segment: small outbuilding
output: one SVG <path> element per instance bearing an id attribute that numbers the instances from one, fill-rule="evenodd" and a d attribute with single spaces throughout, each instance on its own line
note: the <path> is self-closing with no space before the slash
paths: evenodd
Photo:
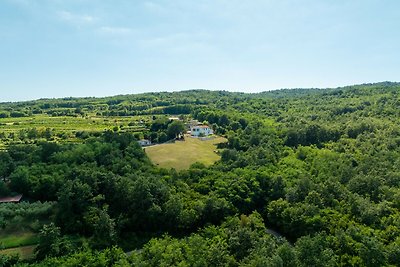
<path id="1" fill-rule="evenodd" d="M 0 199 L 0 203 L 19 203 L 22 198 L 23 195 L 21 194 L 18 195 L 10 197 L 1 197 Z"/>
<path id="2" fill-rule="evenodd" d="M 143 146 L 147 146 L 151 145 L 151 141 L 146 139 L 143 139 L 138 141 L 139 145 L 143 147 Z"/>
<path id="3" fill-rule="evenodd" d="M 180 121 L 182 120 L 178 117 L 169 117 L 169 121 Z"/>

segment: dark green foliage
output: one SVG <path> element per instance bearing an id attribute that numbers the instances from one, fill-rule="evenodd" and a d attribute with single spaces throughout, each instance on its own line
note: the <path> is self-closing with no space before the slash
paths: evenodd
<path id="1" fill-rule="evenodd" d="M 61 257 L 55 258 L 57 257 L 48 258 L 43 261 L 42 262 L 28 265 L 29 266 L 42 267 L 65 266 L 96 266 L 100 267 L 119 266 L 130 266 L 125 253 L 121 249 L 113 247 L 114 248 L 106 249 L 100 252 L 87 249 L 74 253 L 68 256 Z"/>
<path id="2" fill-rule="evenodd" d="M 8 267 L 15 266 L 20 262 L 20 259 L 18 255 L 4 255 L 0 254 L 0 266 L 4 267 Z"/>
<path id="3" fill-rule="evenodd" d="M 55 226 L 52 222 L 51 224 L 42 226 L 44 228 L 40 230 L 39 241 L 39 243 L 36 249 L 36 257 L 39 259 L 43 259 L 47 256 L 58 256 L 62 254 L 61 239 L 61 235 L 60 228 Z"/>
<path id="4" fill-rule="evenodd" d="M 173 121 L 173 122 L 169 124 L 167 130 L 167 134 L 170 139 L 172 139 L 176 137 L 180 134 L 183 134 L 185 130 L 185 125 L 180 121 Z"/>
<path id="5" fill-rule="evenodd" d="M 116 125 L 116 130 L 102 133 L 76 132 L 80 143 L 66 144 L 43 142 L 43 138 L 52 141 L 57 135 L 49 125 L 47 129 L 26 129 L 14 134 L 3 133 L 2 138 L 30 143 L 9 146 L 0 153 L 0 194 L 22 193 L 32 200 L 57 200 L 48 221 L 57 223 L 45 229 L 39 250 L 38 259 L 47 255 L 54 256 L 39 263 L 35 266 L 112 266 L 285 266 L 398 266 L 400 259 L 399 245 L 400 227 L 400 122 L 400 85 L 393 83 L 381 83 L 323 90 L 284 90 L 253 94 L 202 91 L 198 90 L 173 93 L 156 93 L 98 99 L 88 98 L 81 99 L 41 100 L 34 102 L 1 104 L 0 114 L 28 115 L 33 111 L 58 116 L 72 112 L 75 116 L 94 112 L 105 115 L 122 116 L 144 114 L 149 116 L 149 120 L 142 123 L 144 130 L 133 134 L 124 132 L 125 126 Z M 159 169 L 152 165 L 142 148 L 136 142 L 140 137 L 161 143 L 175 137 L 185 130 L 183 123 L 169 120 L 167 114 L 182 115 L 211 125 L 217 134 L 223 134 L 229 142 L 219 145 L 221 160 L 209 168 L 195 163 L 191 168 L 180 172 Z M 138 249 L 129 258 L 119 249 L 111 246 L 120 244 L 128 232 L 135 236 L 157 236 L 144 245 L 132 246 Z M 64 234 L 75 234 L 87 240 L 86 248 L 72 254 Z"/>
<path id="6" fill-rule="evenodd" d="M 328 244 L 326 235 L 322 234 L 312 237 L 306 236 L 299 239 L 296 243 L 296 248 L 299 262 L 302 264 L 300 265 L 306 267 L 309 266 L 336 266 L 338 257 L 334 254 L 333 250 L 329 248 L 329 244 Z"/>
<path id="7" fill-rule="evenodd" d="M 54 212 L 55 202 L 42 202 L 37 201 L 33 203 L 24 202 L 18 203 L 2 203 L 0 206 L 0 234 L 3 230 L 5 233 L 26 231 L 33 232 L 37 232 L 42 226 L 45 223 L 49 220 L 49 218 Z"/>
<path id="8" fill-rule="evenodd" d="M 112 219 L 108 213 L 108 208 L 109 207 L 105 206 L 101 209 L 97 208 L 91 208 L 86 214 L 84 218 L 87 224 L 89 229 L 92 228 L 93 236 L 92 244 L 93 242 L 93 247 L 98 248 L 105 248 L 115 244 L 117 236 L 116 237 L 115 221 L 116 220 Z"/>

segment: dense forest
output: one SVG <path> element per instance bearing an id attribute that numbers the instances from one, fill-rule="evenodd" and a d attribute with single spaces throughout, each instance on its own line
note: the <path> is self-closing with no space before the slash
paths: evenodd
<path id="1" fill-rule="evenodd" d="M 385 82 L 330 89 L 297 89 L 272 91 L 254 94 L 198 90 L 169 93 L 165 92 L 98 98 L 43 99 L 29 102 L 0 103 L 0 139 L 3 145 L 0 154 L 0 197 L 23 194 L 24 201 L 17 203 L 0 203 L 0 231 L 12 233 L 27 230 L 36 234 L 34 257 L 26 259 L 10 254 L 0 254 L 0 266 L 277 266 L 400 266 L 400 83 Z M 221 159 L 211 166 L 195 163 L 188 170 L 162 169 L 153 164 L 137 141 L 143 138 L 162 143 L 175 137 L 176 122 L 169 120 L 169 116 L 198 120 L 212 126 L 216 134 L 226 138 L 228 142 L 219 144 Z M 108 119 L 125 118 L 122 124 L 75 130 L 52 127 L 51 120 L 59 116 L 64 120 L 81 118 L 95 125 L 95 118 Z M 22 118 L 34 119 L 48 117 L 48 124 L 41 127 L 24 126 L 10 130 Z"/>

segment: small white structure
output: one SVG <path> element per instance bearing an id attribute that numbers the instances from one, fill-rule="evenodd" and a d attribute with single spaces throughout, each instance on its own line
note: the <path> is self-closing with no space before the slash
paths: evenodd
<path id="1" fill-rule="evenodd" d="M 195 137 L 203 136 L 207 136 L 213 134 L 213 131 L 209 126 L 205 125 L 194 125 L 196 126 L 191 126 L 190 129 L 191 136 L 197 136 Z"/>
<path id="2" fill-rule="evenodd" d="M 182 120 L 178 117 L 169 117 L 169 120 L 172 121 L 180 121 Z"/>
<path id="3" fill-rule="evenodd" d="M 143 140 L 139 140 L 138 142 L 140 146 L 147 146 L 151 145 L 151 141 L 146 139 L 141 139 Z"/>

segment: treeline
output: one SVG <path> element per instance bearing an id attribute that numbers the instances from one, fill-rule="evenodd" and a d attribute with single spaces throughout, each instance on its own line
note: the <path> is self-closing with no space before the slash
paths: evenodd
<path id="1" fill-rule="evenodd" d="M 221 104 L 221 95 L 225 100 L 229 99 L 230 93 L 222 91 L 218 92 L 214 92 L 201 90 L 193 90 L 191 91 L 172 93 L 155 93 L 121 96 L 102 98 L 75 98 L 53 99 L 43 99 L 35 101 L 8 103 L 0 103 L 0 118 L 17 117 L 26 117 L 38 114 L 46 114 L 52 116 L 84 116 L 89 114 L 100 116 L 126 116 L 168 114 L 190 114 L 193 110 L 193 106 L 206 106 L 214 103 L 217 105 Z M 237 93 L 236 102 L 241 95 Z"/>
<path id="2" fill-rule="evenodd" d="M 178 109 L 179 115 L 193 118 L 211 125 L 217 133 L 226 136 L 229 142 L 220 145 L 222 159 L 211 167 L 195 164 L 188 170 L 176 171 L 155 168 L 135 141 L 143 136 L 107 131 L 97 136 L 89 136 L 80 144 L 58 144 L 50 142 L 13 146 L 0 153 L 0 189 L 7 193 L 11 191 L 23 193 L 33 200 L 52 201 L 52 221 L 41 228 L 36 262 L 31 262 L 32 266 L 131 266 L 377 266 L 399 266 L 400 258 L 400 135 L 398 118 L 400 103 L 399 84 L 384 83 L 325 90 L 285 90 L 252 95 L 222 92 L 193 91 L 174 93 L 156 93 L 112 98 L 107 105 L 127 105 L 126 101 L 140 105 L 149 102 L 155 102 L 148 109 L 182 106 L 189 106 L 188 110 Z M 142 135 L 159 141 L 177 134 L 177 122 L 171 122 L 164 116 L 156 116 L 146 125 L 149 130 Z M 19 260 L 5 257 L 2 262 L 9 265 Z M 123 251 L 131 251 L 128 257 Z"/>

